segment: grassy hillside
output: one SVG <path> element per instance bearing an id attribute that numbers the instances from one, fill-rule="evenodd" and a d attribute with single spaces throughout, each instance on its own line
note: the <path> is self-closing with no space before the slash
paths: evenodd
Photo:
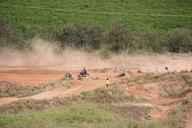
<path id="1" fill-rule="evenodd" d="M 164 125 L 160 125 L 160 123 L 147 123 L 145 124 L 139 123 L 130 119 L 126 119 L 110 110 L 106 108 L 102 108 L 95 104 L 90 104 L 84 103 L 86 104 L 78 104 L 70 105 L 63 107 L 51 109 L 41 112 L 35 112 L 28 114 L 18 114 L 14 115 L 0 116 L 0 126 L 4 126 L 8 128 L 26 128 L 24 127 L 33 128 L 42 128 L 40 127 L 47 128 L 99 128 L 126 128 L 124 127 L 131 128 L 163 128 Z"/>
<path id="2" fill-rule="evenodd" d="M 192 28 L 192 0 L 182 0 L 184 1 L 176 0 L 95 0 L 97 1 L 91 0 L 13 0 L 5 0 L 7 1 L 0 0 L 0 17 L 6 20 L 20 31 L 29 31 L 45 28 L 52 26 L 57 26 L 65 24 L 63 23 L 94 24 L 99 25 L 108 26 L 112 23 L 117 22 L 121 24 L 126 25 L 130 30 L 143 31 L 165 31 L 173 29 L 177 27 L 183 27 Z"/>

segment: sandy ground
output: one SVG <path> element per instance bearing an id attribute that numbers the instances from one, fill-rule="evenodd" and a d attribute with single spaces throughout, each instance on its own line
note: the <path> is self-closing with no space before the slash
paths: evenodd
<path id="1" fill-rule="evenodd" d="M 70 65 L 69 61 L 63 61 L 58 64 L 50 65 L 38 65 L 33 64 L 27 67 L 25 63 L 20 63 L 15 65 L 14 66 L 12 61 L 7 61 L 10 62 L 6 65 L 0 65 L 0 81 L 7 81 L 21 83 L 37 83 L 46 81 L 50 80 L 54 80 L 61 79 L 63 76 L 65 72 L 70 72 L 76 75 L 77 75 L 80 69 L 85 66 L 89 70 L 97 70 L 110 69 L 114 71 L 130 71 L 134 72 L 138 70 L 140 70 L 143 72 L 157 72 L 155 73 L 165 72 L 165 66 L 167 66 L 168 67 L 170 72 L 175 71 L 188 70 L 192 70 L 192 56 L 188 55 L 157 55 L 145 56 L 137 55 L 129 56 L 119 55 L 106 60 L 94 59 L 93 60 L 88 57 L 83 59 L 83 62 L 78 62 L 81 60 L 77 59 L 75 59 Z M 113 75 L 111 71 L 109 73 L 105 75 L 109 75 L 107 76 Z"/>

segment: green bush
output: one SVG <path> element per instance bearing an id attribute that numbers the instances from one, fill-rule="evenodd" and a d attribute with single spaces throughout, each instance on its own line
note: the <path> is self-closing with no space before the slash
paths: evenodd
<path id="1" fill-rule="evenodd" d="M 117 52 L 121 52 L 122 50 L 126 50 L 127 48 L 131 48 L 133 46 L 132 43 L 132 35 L 122 26 L 115 24 L 109 29 L 109 30 L 105 32 L 104 37 L 103 46 L 110 50 L 110 51 Z"/>
<path id="2" fill-rule="evenodd" d="M 23 49 L 30 48 L 30 43 L 25 43 L 27 42 L 23 40 L 30 40 L 31 36 L 30 35 L 35 35 L 41 38 L 52 41 L 57 42 L 56 45 L 60 46 L 61 50 L 66 47 L 70 47 L 89 51 L 93 51 L 97 50 L 99 54 L 100 54 L 104 57 L 108 57 L 108 54 L 115 53 L 120 53 L 124 52 L 129 53 L 137 53 L 150 52 L 161 53 L 165 52 L 182 53 L 187 53 L 192 52 L 192 30 L 190 29 L 179 28 L 173 31 L 167 33 L 153 32 L 137 32 L 129 31 L 128 28 L 117 23 L 112 25 L 108 28 L 106 28 L 99 26 L 87 24 L 67 24 L 63 27 L 59 26 L 51 26 L 47 28 L 37 28 L 37 33 L 35 30 L 30 33 L 24 30 L 21 33 L 25 33 L 25 35 L 21 34 L 18 32 L 17 34 L 10 28 L 8 24 L 0 20 L 0 48 L 5 47 L 9 47 L 19 49 Z M 30 36 L 25 36 L 28 34 Z M 21 30 L 22 31 L 22 27 Z"/>
<path id="3" fill-rule="evenodd" d="M 192 31 L 189 29 L 176 29 L 175 31 L 167 33 L 151 32 L 131 32 L 127 30 L 127 28 L 121 25 L 117 24 L 113 24 L 110 28 L 106 29 L 103 29 L 100 27 L 89 25 L 66 25 L 61 31 L 57 31 L 56 34 L 56 40 L 60 41 L 61 43 L 61 47 L 70 46 L 70 47 L 79 48 L 87 50 L 91 50 L 104 49 L 106 50 L 101 50 L 101 52 L 112 51 L 110 52 L 120 53 L 126 51 L 127 53 L 144 52 L 142 51 L 149 52 L 158 52 L 156 53 L 168 52 L 183 53 L 192 52 Z"/>
<path id="4" fill-rule="evenodd" d="M 192 52 L 192 31 L 188 29 L 176 29 L 175 31 L 168 33 L 167 38 L 167 47 L 169 52 L 181 53 Z"/>
<path id="5" fill-rule="evenodd" d="M 26 47 L 26 43 L 21 39 L 13 32 L 9 26 L 4 20 L 0 19 L 0 49 L 2 48 L 6 48 L 4 47 L 8 48 L 23 49 Z"/>
<path id="6" fill-rule="evenodd" d="M 102 38 L 102 29 L 100 27 L 89 25 L 66 25 L 60 32 L 56 34 L 58 39 L 61 43 L 61 47 L 65 47 L 68 46 L 76 48 L 91 49 L 96 49 L 100 48 L 100 46 Z"/>

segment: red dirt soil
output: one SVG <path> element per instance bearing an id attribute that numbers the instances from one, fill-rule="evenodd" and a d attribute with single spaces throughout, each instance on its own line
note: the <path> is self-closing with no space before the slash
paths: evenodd
<path id="1" fill-rule="evenodd" d="M 133 75 L 132 72 L 134 72 L 134 73 L 138 71 L 143 72 L 165 72 L 165 66 L 169 67 L 169 71 L 171 71 L 192 70 L 192 56 L 188 55 L 157 55 L 145 56 L 139 55 L 125 56 L 123 55 L 115 56 L 109 59 L 105 60 L 98 59 L 98 57 L 91 56 L 90 58 L 89 56 L 81 57 L 80 55 L 76 57 L 70 57 L 70 60 L 69 57 L 66 61 L 60 62 L 58 65 L 55 61 L 55 64 L 51 65 L 37 65 L 39 64 L 28 65 L 23 62 L 23 64 L 15 65 L 13 65 L 14 60 L 12 60 L 13 58 L 9 61 L 7 59 L 7 65 L 6 62 L 2 60 L 2 62 L 0 59 L 0 80 L 21 83 L 37 83 L 46 81 L 50 80 L 54 80 L 61 79 L 66 71 L 69 71 L 76 75 L 79 71 L 82 65 L 87 67 L 89 70 L 92 69 L 97 69 L 97 71 L 101 71 L 105 68 L 113 69 L 113 71 L 118 70 L 116 71 L 123 70 L 129 70 L 129 74 Z M 114 76 L 113 72 L 108 72 L 107 75 L 110 76 Z M 77 58 L 80 57 L 80 59 Z"/>
<path id="2" fill-rule="evenodd" d="M 116 68 L 116 64 L 117 66 L 121 65 L 121 68 L 126 68 L 127 73 L 132 76 L 135 75 L 140 75 L 146 72 L 152 72 L 156 73 L 165 72 L 164 67 L 165 65 L 169 67 L 171 71 L 192 70 L 192 57 L 181 57 L 169 58 L 171 57 L 160 56 L 146 57 L 141 56 L 137 57 L 127 57 L 126 61 L 123 57 L 119 60 L 114 58 L 109 61 L 109 65 L 114 67 L 108 67 L 108 69 L 103 68 L 93 69 L 91 66 L 87 68 L 91 75 L 89 80 L 83 81 L 76 80 L 77 74 L 78 76 L 79 68 L 77 70 L 71 69 L 67 70 L 58 66 L 53 67 L 45 66 L 4 66 L 0 66 L 0 81 L 5 81 L 14 82 L 18 84 L 24 84 L 28 85 L 32 84 L 36 84 L 52 80 L 58 80 L 64 78 L 64 73 L 70 71 L 76 79 L 72 81 L 72 87 L 69 89 L 57 88 L 40 93 L 29 97 L 21 98 L 10 97 L 4 98 L 0 98 L 0 105 L 6 104 L 22 99 L 34 99 L 38 100 L 45 99 L 50 99 L 56 97 L 65 97 L 73 95 L 77 95 L 85 91 L 89 91 L 105 86 L 105 80 L 108 76 L 112 81 L 117 81 L 122 79 L 115 77 L 119 73 L 121 73 L 121 69 Z M 174 108 L 175 104 L 172 103 L 180 99 L 163 99 L 159 97 L 159 88 L 158 89 L 154 82 L 150 85 L 143 85 L 127 87 L 127 92 L 131 95 L 136 95 L 141 96 L 148 100 L 149 103 L 155 106 L 154 110 L 150 114 L 152 118 L 156 119 L 160 119 L 165 117 L 170 110 Z"/>
<path id="3" fill-rule="evenodd" d="M 39 70 L 10 70 L 6 71 L 0 71 L 0 81 L 6 81 L 18 83 L 23 84 L 32 84 L 44 82 L 50 80 L 55 80 L 60 79 L 64 76 L 64 72 L 60 71 L 55 71 L 41 70 L 43 71 Z"/>

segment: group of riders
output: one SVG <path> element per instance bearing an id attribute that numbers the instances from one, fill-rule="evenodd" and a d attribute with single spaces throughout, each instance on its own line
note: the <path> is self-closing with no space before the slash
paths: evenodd
<path id="1" fill-rule="evenodd" d="M 89 74 L 86 68 L 84 66 L 80 71 L 78 75 L 78 80 L 83 80 L 81 79 L 85 78 L 89 76 Z M 73 78 L 72 74 L 68 72 L 69 73 L 65 73 L 64 79 L 67 80 L 72 80 Z M 106 87 L 109 87 L 110 84 L 108 76 L 106 79 Z"/>
<path id="2" fill-rule="evenodd" d="M 84 66 L 80 71 L 78 75 L 78 80 L 80 80 L 89 76 L 89 74 L 86 68 Z M 64 79 L 69 80 L 73 79 L 73 77 L 71 73 L 67 72 L 68 73 L 65 73 Z"/>
<path id="3" fill-rule="evenodd" d="M 83 67 L 80 71 L 77 78 L 79 80 L 81 80 L 89 76 L 89 74 L 86 68 L 87 67 Z M 68 72 L 66 73 L 65 74 L 64 79 L 67 80 L 72 80 L 73 78 L 72 74 Z M 106 86 L 107 88 L 110 84 L 108 76 L 106 79 Z M 170 73 L 169 72 L 169 69 L 166 65 L 165 68 L 166 72 Z M 118 77 L 125 76 L 125 73 L 123 73 L 119 75 L 122 75 Z M 141 73 L 140 70 L 137 72 Z"/>

